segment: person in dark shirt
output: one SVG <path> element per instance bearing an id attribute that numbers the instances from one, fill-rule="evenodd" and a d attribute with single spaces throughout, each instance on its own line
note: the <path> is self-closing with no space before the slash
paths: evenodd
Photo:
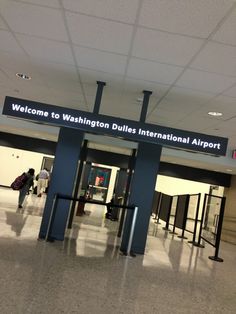
<path id="1" fill-rule="evenodd" d="M 22 208 L 24 206 L 22 206 L 26 195 L 29 193 L 29 189 L 34 185 L 34 176 L 35 170 L 32 168 L 30 168 L 26 174 L 28 178 L 27 179 L 26 183 L 23 186 L 19 191 L 18 206 L 18 208 Z"/>
<path id="2" fill-rule="evenodd" d="M 109 201 L 111 202 L 107 203 L 106 202 L 107 212 L 105 216 L 107 219 L 111 219 L 112 217 L 112 207 L 114 203 L 114 197 Z"/>

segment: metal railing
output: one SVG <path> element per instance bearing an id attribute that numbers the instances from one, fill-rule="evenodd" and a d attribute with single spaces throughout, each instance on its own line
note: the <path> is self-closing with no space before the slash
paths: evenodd
<path id="1" fill-rule="evenodd" d="M 78 202 L 88 203 L 102 205 L 107 205 L 107 203 L 105 203 L 93 200 L 81 200 L 81 198 L 75 198 L 70 196 L 57 193 L 54 196 L 53 200 L 52 209 L 50 215 L 45 238 L 45 241 L 50 241 L 50 242 L 54 241 L 53 236 L 52 238 L 51 234 L 53 227 L 56 211 L 58 203 L 58 200 L 61 199 Z M 134 205 L 128 205 L 128 206 L 117 204 L 112 204 L 111 208 L 112 207 L 114 207 L 119 208 L 123 210 L 134 210 L 133 214 L 131 226 L 129 236 L 128 242 L 127 249 L 124 255 L 131 256 L 136 256 L 132 253 L 131 255 L 131 250 L 132 246 L 134 231 L 136 223 L 137 215 L 138 211 L 138 207 Z M 122 225 L 119 229 L 119 233 L 121 233 Z M 122 224 L 123 226 L 123 222 L 122 220 Z"/>

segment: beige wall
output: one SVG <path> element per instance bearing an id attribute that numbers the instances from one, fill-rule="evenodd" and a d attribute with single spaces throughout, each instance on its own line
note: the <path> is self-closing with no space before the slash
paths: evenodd
<path id="1" fill-rule="evenodd" d="M 196 194 L 201 193 L 200 210 L 202 207 L 202 205 L 204 197 L 204 193 L 209 193 L 209 189 L 210 185 L 198 182 L 180 179 L 161 175 L 158 175 L 156 185 L 156 190 L 169 195 L 173 195 L 192 194 Z M 191 213 L 189 213 L 190 215 L 191 217 Z"/>
<path id="2" fill-rule="evenodd" d="M 235 244 L 236 244 L 236 176 L 232 176 L 231 185 L 230 189 L 225 189 L 226 203 L 225 211 L 222 230 L 222 237 L 221 235 L 222 240 Z"/>
<path id="3" fill-rule="evenodd" d="M 200 219 L 201 215 L 204 199 L 204 195 L 209 193 L 210 187 L 211 185 L 209 184 L 198 182 L 171 177 L 160 175 L 158 175 L 156 183 L 156 187 L 155 189 L 163 193 L 170 195 L 194 194 L 202 193 L 201 194 L 201 196 L 199 209 L 199 217 Z M 218 190 L 214 190 L 214 195 L 222 197 L 224 192 L 224 188 L 220 186 Z M 194 217 L 195 213 L 195 206 L 193 206 L 191 211 L 191 205 L 189 208 L 189 216 L 190 216 Z"/>
<path id="4" fill-rule="evenodd" d="M 34 168 L 37 175 L 41 167 L 42 161 L 44 156 L 53 157 L 53 156 L 29 151 L 11 148 L 0 146 L 0 185 L 9 186 L 13 182 L 15 178 L 24 172 L 29 170 L 29 168 Z"/>
<path id="5" fill-rule="evenodd" d="M 156 190 L 169 195 L 191 194 L 204 193 L 209 193 L 210 184 L 209 184 L 198 182 L 187 180 L 179 179 L 177 178 L 160 175 L 158 175 L 156 185 Z"/>

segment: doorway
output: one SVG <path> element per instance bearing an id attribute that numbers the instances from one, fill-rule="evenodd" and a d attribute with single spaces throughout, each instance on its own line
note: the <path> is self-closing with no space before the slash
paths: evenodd
<path id="1" fill-rule="evenodd" d="M 54 159 L 55 158 L 47 157 L 44 156 L 42 162 L 41 169 L 42 169 L 46 168 L 49 172 L 50 173 L 52 172 Z"/>

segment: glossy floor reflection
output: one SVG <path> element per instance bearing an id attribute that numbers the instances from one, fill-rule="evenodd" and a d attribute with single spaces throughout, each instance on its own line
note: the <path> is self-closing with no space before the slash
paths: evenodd
<path id="1" fill-rule="evenodd" d="M 219 263 L 209 260 L 208 256 L 214 254 L 214 249 L 208 245 L 203 249 L 196 248 L 189 244 L 186 240 L 182 240 L 162 230 L 161 226 L 155 224 L 151 220 L 145 255 L 132 258 L 122 256 L 119 252 L 119 240 L 116 236 L 117 227 L 118 223 L 104 219 L 104 213 L 105 209 L 101 206 L 86 206 L 87 215 L 76 218 L 72 229 L 67 231 L 65 241 L 51 243 L 37 241 L 38 234 L 45 197 L 39 200 L 34 195 L 29 195 L 27 203 L 22 212 L 17 212 L 16 208 L 17 200 L 17 193 L 8 189 L 0 189 L 0 290 L 1 314 L 73 313 L 91 314 L 110 313 L 140 314 L 159 313 L 235 313 L 236 307 L 236 273 L 235 269 L 236 255 L 236 246 L 221 242 L 220 257 L 224 258 L 224 263 Z"/>

